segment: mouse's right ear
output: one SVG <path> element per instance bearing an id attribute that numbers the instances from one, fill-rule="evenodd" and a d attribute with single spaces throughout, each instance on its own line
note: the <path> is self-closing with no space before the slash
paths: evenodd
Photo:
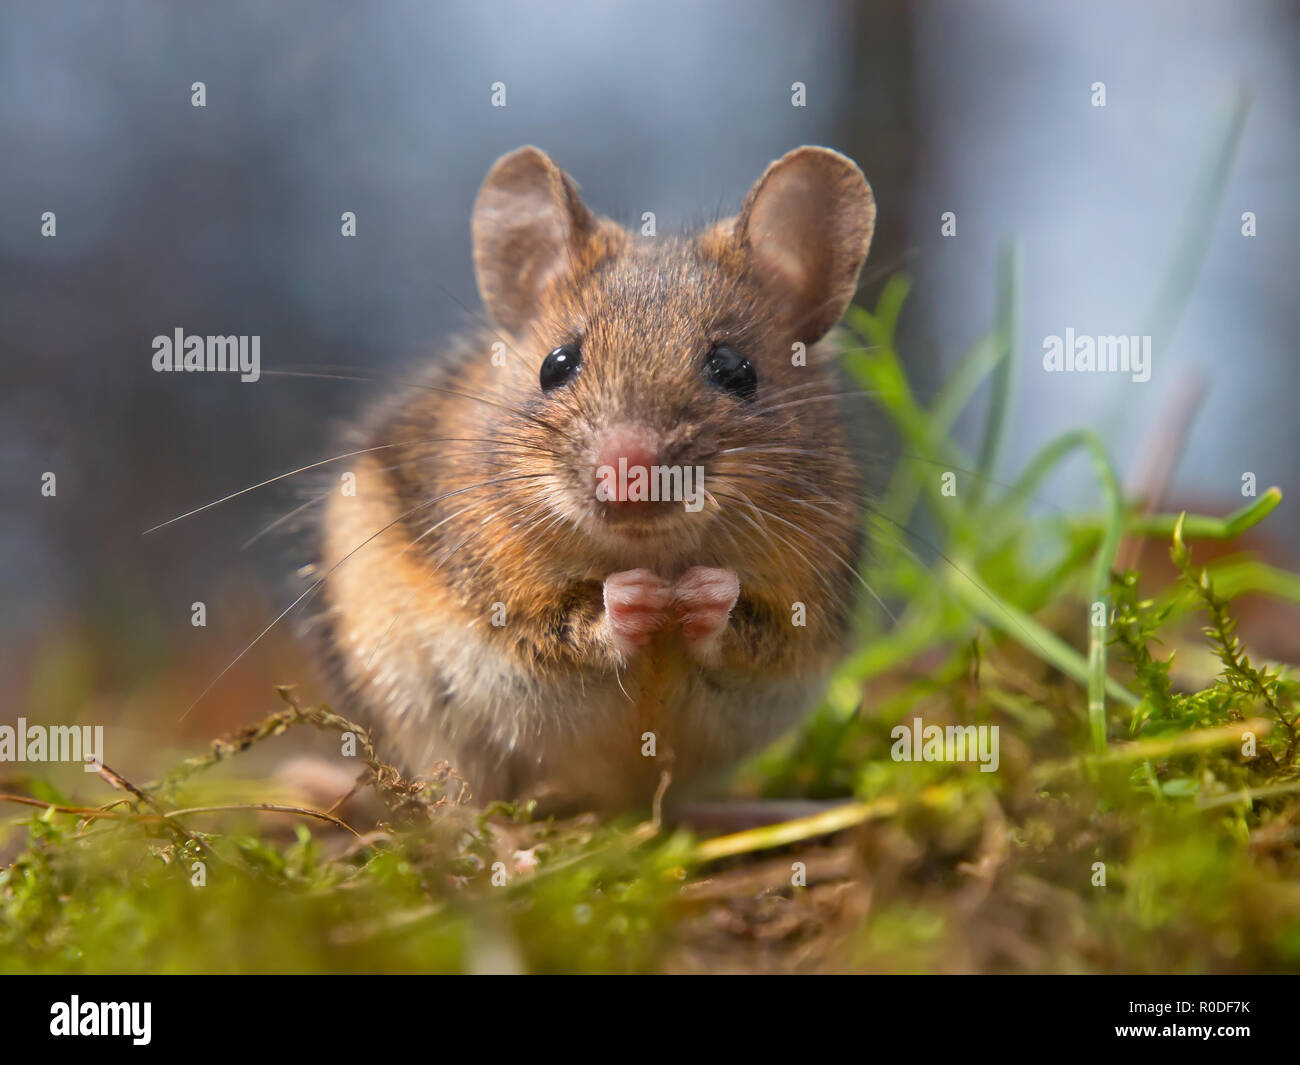
<path id="1" fill-rule="evenodd" d="M 734 232 L 744 247 L 790 335 L 812 344 L 840 320 L 856 292 L 859 274 L 870 247 L 876 212 L 873 192 L 858 166 L 846 156 L 827 148 L 806 146 L 793 150 L 769 166 L 749 194 L 734 224 Z"/>
<path id="2" fill-rule="evenodd" d="M 501 157 L 491 168 L 480 189 L 474 206 L 471 226 L 477 284 L 486 309 L 498 325 L 513 333 L 537 315 L 546 287 L 578 261 L 580 249 L 596 230 L 597 220 L 579 198 L 576 184 L 543 151 L 528 145 Z"/>

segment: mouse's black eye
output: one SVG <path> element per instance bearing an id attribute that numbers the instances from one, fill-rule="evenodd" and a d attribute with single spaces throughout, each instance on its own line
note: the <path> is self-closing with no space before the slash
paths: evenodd
<path id="1" fill-rule="evenodd" d="M 748 400 L 754 399 L 757 391 L 757 372 L 752 363 L 733 348 L 721 344 L 715 346 L 709 353 L 706 360 L 706 371 L 710 380 L 714 385 L 739 397 Z"/>
<path id="2" fill-rule="evenodd" d="M 578 343 L 570 343 L 552 350 L 543 361 L 540 372 L 540 384 L 543 392 L 549 392 L 567 383 L 574 376 L 581 364 L 581 352 Z"/>

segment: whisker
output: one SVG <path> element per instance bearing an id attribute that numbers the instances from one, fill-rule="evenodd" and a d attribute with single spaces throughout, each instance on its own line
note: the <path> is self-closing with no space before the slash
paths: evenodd
<path id="1" fill-rule="evenodd" d="M 504 507 L 480 521 L 478 528 L 472 531 L 459 542 L 430 568 L 421 582 L 413 589 L 396 612 L 368 657 L 363 668 L 368 669 L 375 656 L 386 642 L 397 621 L 405 613 L 414 597 L 426 587 L 443 565 L 466 543 L 485 528 L 487 524 L 500 514 Z M 401 555 L 438 528 L 469 510 L 478 504 L 472 504 L 443 519 L 415 538 L 401 553 Z"/>
<path id="2" fill-rule="evenodd" d="M 338 455 L 277 475 L 224 496 L 216 500 L 195 508 L 145 530 L 142 535 L 146 535 L 247 493 L 295 475 L 347 458 L 374 452 L 386 448 L 400 446 L 396 444 L 391 444 L 355 450 Z"/>
<path id="3" fill-rule="evenodd" d="M 857 567 L 844 558 L 837 552 L 829 550 L 831 557 L 845 567 L 852 576 L 859 581 L 895 625 L 897 625 L 897 618 L 870 584 L 862 576 Z M 754 508 L 756 512 L 788 526 L 802 536 L 811 540 L 815 543 L 820 542 L 809 530 L 753 503 L 748 497 L 740 493 L 748 506 Z M 806 561 L 811 563 L 806 553 L 801 551 L 784 537 L 779 538 Z M 818 571 L 829 591 L 829 583 L 824 574 Z"/>
<path id="4" fill-rule="evenodd" d="M 323 583 L 345 563 L 378 537 L 415 512 L 433 505 L 445 498 L 507 481 L 529 479 L 540 475 L 526 474 L 483 482 L 439 495 L 414 506 L 393 519 L 346 554 L 277 616 L 217 674 L 181 716 L 182 721 L 228 672 L 286 616 L 297 606 L 320 588 Z"/>
<path id="5" fill-rule="evenodd" d="M 543 508 L 543 513 L 536 518 L 530 520 L 523 530 L 518 530 L 512 523 L 512 527 L 520 536 L 526 536 L 542 521 L 546 518 L 546 504 L 545 499 L 534 499 L 510 512 L 505 517 L 509 518 L 533 508 Z M 469 579 L 475 579 L 486 563 L 490 560 L 491 556 L 485 553 L 479 563 L 469 575 Z M 553 519 L 562 517 L 562 515 L 556 514 Z"/>
<path id="6" fill-rule="evenodd" d="M 820 487 L 809 479 L 801 477 L 788 471 L 774 469 L 760 464 L 750 464 L 745 471 L 725 471 L 719 475 L 725 481 L 736 479 L 756 481 L 765 485 L 780 484 L 791 485 L 810 489 L 816 493 Z M 842 509 L 850 509 L 849 504 L 842 500 L 824 496 L 815 496 L 817 501 L 833 505 Z"/>
<path id="7" fill-rule="evenodd" d="M 505 333 L 499 331 L 487 316 L 464 303 L 445 286 L 435 281 L 433 283 L 444 295 L 475 320 L 478 324 L 498 338 L 505 347 L 528 369 L 533 369 L 533 362 L 517 350 L 510 342 Z"/>
<path id="8" fill-rule="evenodd" d="M 1009 490 L 1014 489 L 1015 485 L 941 459 L 932 458 L 908 451 L 899 451 L 900 455 L 918 462 L 961 473 L 998 487 Z M 721 449 L 715 455 L 770 453 L 822 457 L 826 452 L 813 449 L 794 448 L 781 445 L 757 445 Z M 1067 514 L 1066 510 L 1053 502 L 1038 495 L 1029 495 L 1024 498 L 1046 507 L 1063 516 Z M 752 463 L 749 468 L 765 471 L 774 477 L 791 480 L 797 476 L 789 471 L 776 469 Z M 727 477 L 747 476 L 742 472 L 726 471 L 720 475 Z M 813 482 L 800 478 L 799 482 L 815 489 Z"/>
<path id="9" fill-rule="evenodd" d="M 782 521 L 802 536 L 811 540 L 815 539 L 809 531 L 800 526 L 780 518 L 772 512 L 758 506 L 743 491 L 733 486 L 733 490 L 739 497 L 743 504 L 759 515 L 765 527 L 767 517 Z M 772 533 L 784 544 L 804 561 L 810 565 L 821 581 L 828 594 L 834 598 L 834 593 L 829 580 L 824 571 L 809 558 L 807 552 L 802 550 L 787 538 L 778 533 Z"/>
<path id="10" fill-rule="evenodd" d="M 821 450 L 789 447 L 784 445 L 747 445 L 722 449 L 716 452 L 717 455 L 736 454 L 767 453 L 795 454 L 819 457 L 826 455 L 825 450 Z"/>
<path id="11" fill-rule="evenodd" d="M 623 684 L 622 677 L 622 671 L 615 665 L 614 673 L 617 685 L 622 693 L 629 703 L 636 703 L 627 691 Z"/>
<path id="12" fill-rule="evenodd" d="M 857 390 L 838 393 L 832 393 L 819 396 L 798 399 L 760 408 L 756 413 L 761 414 L 770 414 L 780 410 L 812 403 L 863 397 L 875 398 L 885 394 L 877 390 Z"/>
<path id="13" fill-rule="evenodd" d="M 513 416 L 532 423 L 573 442 L 573 435 L 529 411 L 473 393 L 412 381 L 404 381 L 403 385 L 414 389 L 466 399 L 499 409 Z M 373 383 L 376 378 L 344 374 L 330 374 L 284 370 L 261 370 L 264 375 Z"/>
<path id="14" fill-rule="evenodd" d="M 305 501 L 260 529 L 252 536 L 239 545 L 238 551 L 242 552 L 283 524 L 287 522 L 310 507 L 319 503 L 330 497 L 336 489 L 331 488 Z"/>
<path id="15" fill-rule="evenodd" d="M 409 441 L 402 441 L 348 451 L 271 477 L 233 492 L 167 520 L 145 530 L 141 535 L 146 535 L 258 489 L 288 478 L 344 459 L 400 447 L 439 442 L 483 442 L 478 438 L 432 437 Z"/>

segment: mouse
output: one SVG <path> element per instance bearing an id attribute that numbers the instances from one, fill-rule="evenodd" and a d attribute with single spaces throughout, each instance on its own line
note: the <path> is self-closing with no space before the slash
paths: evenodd
<path id="1" fill-rule="evenodd" d="M 380 399 L 348 429 L 348 446 L 361 453 L 329 496 L 314 529 L 316 571 L 324 576 L 312 633 L 344 704 L 372 729 L 381 753 L 410 773 L 449 763 L 476 803 L 533 800 L 555 809 L 619 810 L 647 806 L 669 781 L 675 795 L 705 794 L 742 760 L 792 730 L 816 705 L 851 636 L 864 535 L 865 484 L 840 404 L 833 333 L 853 298 L 872 238 L 876 208 L 871 186 L 853 160 L 829 148 L 803 145 L 768 165 L 733 216 L 681 234 L 646 236 L 590 211 L 573 179 L 537 147 L 526 146 L 497 159 L 481 184 L 471 212 L 473 268 L 484 311 L 482 323 L 440 346 L 407 382 Z"/>

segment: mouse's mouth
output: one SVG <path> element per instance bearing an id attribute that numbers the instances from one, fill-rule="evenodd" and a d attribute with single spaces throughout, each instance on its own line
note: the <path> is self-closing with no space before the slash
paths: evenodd
<path id="1" fill-rule="evenodd" d="M 604 528 L 627 537 L 638 539 L 666 534 L 681 519 L 683 508 L 681 504 L 670 501 L 628 502 L 597 501 L 595 508 L 596 517 Z"/>

